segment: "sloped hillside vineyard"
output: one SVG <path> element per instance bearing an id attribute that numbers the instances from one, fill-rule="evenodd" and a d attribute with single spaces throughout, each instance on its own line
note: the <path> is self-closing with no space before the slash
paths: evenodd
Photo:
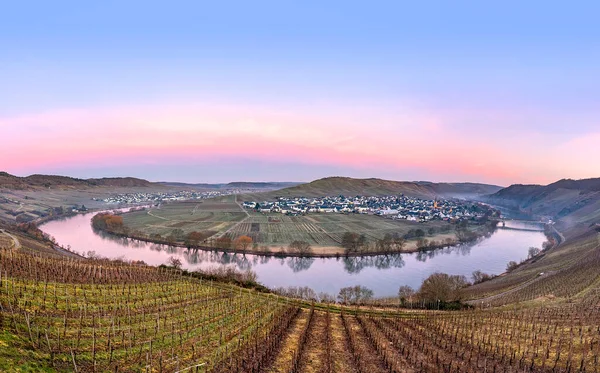
<path id="1" fill-rule="evenodd" d="M 49 258 L 7 251 L 0 253 L 1 273 L 0 299 L 2 327 L 26 340 L 31 347 L 42 352 L 48 365 L 59 371 L 98 372 L 200 372 L 540 372 L 597 372 L 599 368 L 600 342 L 600 318 L 598 293 L 592 292 L 580 302 L 549 307 L 457 311 L 453 312 L 376 310 L 306 303 L 182 274 L 178 271 L 112 262 L 96 263 L 70 259 Z"/>

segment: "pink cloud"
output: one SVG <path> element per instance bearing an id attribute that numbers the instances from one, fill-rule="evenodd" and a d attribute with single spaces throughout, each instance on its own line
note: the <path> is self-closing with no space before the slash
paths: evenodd
<path id="1" fill-rule="evenodd" d="M 291 108 L 277 109 L 244 105 L 204 104 L 189 104 L 52 111 L 48 113 L 10 118 L 0 118 L 0 124 L 5 146 L 0 148 L 1 168 L 17 173 L 27 170 L 49 168 L 56 165 L 81 166 L 88 164 L 106 164 L 143 162 L 160 163 L 165 161 L 199 159 L 207 157 L 250 157 L 276 162 L 298 162 L 308 164 L 326 164 L 382 170 L 399 170 L 409 168 L 421 168 L 445 178 L 478 180 L 507 184 L 513 182 L 543 182 L 558 178 L 557 171 L 543 165 L 551 150 L 539 144 L 516 139 L 509 144 L 496 141 L 491 130 L 477 135 L 453 132 L 448 125 L 460 118 L 433 115 L 424 110 L 411 110 L 392 112 L 370 107 Z M 574 145 L 564 145 L 588 150 L 596 147 L 585 138 Z M 577 157 L 590 157 L 584 151 Z"/>

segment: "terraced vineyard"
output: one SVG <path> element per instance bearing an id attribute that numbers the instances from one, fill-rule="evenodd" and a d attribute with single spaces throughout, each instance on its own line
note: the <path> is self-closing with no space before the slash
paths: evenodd
<path id="1" fill-rule="evenodd" d="M 575 301 L 586 296 L 588 292 L 600 291 L 600 233 L 593 231 L 588 231 L 582 235 L 573 238 L 557 248 L 552 250 L 537 258 L 534 262 L 515 270 L 508 276 L 503 276 L 467 289 L 467 295 L 475 305 L 496 306 L 528 301 L 539 301 L 556 298 L 571 298 Z"/>
<path id="2" fill-rule="evenodd" d="M 2 314 L 2 326 L 27 339 L 33 348 L 44 352 L 49 364 L 59 370 L 92 371 L 175 371 L 202 363 L 207 370 L 213 369 L 238 351 L 244 349 L 269 335 L 270 331 L 298 309 L 279 298 L 221 284 L 204 281 L 155 268 L 113 264 L 91 265 L 84 262 L 45 258 L 8 252 L 1 254 L 1 268 L 2 278 L 0 294 Z"/>
<path id="3" fill-rule="evenodd" d="M 588 292 L 578 302 L 526 309 L 500 309 L 451 312 L 376 310 L 306 303 L 182 274 L 178 271 L 112 262 L 89 262 L 72 259 L 51 258 L 9 251 L 0 251 L 0 326 L 24 342 L 23 350 L 35 355 L 48 370 L 88 372 L 319 372 L 570 372 L 579 371 L 595 372 L 599 369 L 600 343 L 600 293 Z M 19 357 L 3 356 L 0 350 L 0 358 L 13 359 Z"/>

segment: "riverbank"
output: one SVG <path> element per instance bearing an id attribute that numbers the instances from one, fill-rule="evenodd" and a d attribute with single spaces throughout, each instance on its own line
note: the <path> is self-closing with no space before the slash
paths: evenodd
<path id="1" fill-rule="evenodd" d="M 308 258 L 330 258 L 353 257 L 363 257 L 404 254 L 424 252 L 461 245 L 476 241 L 491 234 L 494 230 L 487 226 L 482 225 L 468 231 L 474 234 L 468 240 L 460 241 L 456 239 L 456 235 L 452 233 L 439 234 L 420 238 L 426 240 L 427 244 L 423 246 L 423 241 L 413 240 L 405 242 L 399 250 L 377 250 L 373 244 L 356 251 L 351 251 L 342 247 L 328 246 L 311 246 L 310 251 L 302 252 L 296 252 L 282 246 L 276 247 L 256 246 L 245 249 L 229 247 L 221 247 L 205 245 L 192 245 L 181 242 L 175 242 L 111 230 L 94 226 L 94 230 L 117 237 L 130 239 L 142 242 L 182 248 L 190 250 L 217 251 L 233 254 L 248 254 L 262 256 L 283 258 L 287 257 Z"/>
<path id="2" fill-rule="evenodd" d="M 125 261 L 142 261 L 149 265 L 157 266 L 169 262 L 170 258 L 180 259 L 184 270 L 204 270 L 225 265 L 243 271 L 251 270 L 256 273 L 260 282 L 269 287 L 310 287 L 316 291 L 337 294 L 341 287 L 361 285 L 374 290 L 376 297 L 396 295 L 400 285 L 408 285 L 417 288 L 423 280 L 436 271 L 468 276 L 476 270 L 492 274 L 504 272 L 507 262 L 526 257 L 528 248 L 533 246 L 540 247 L 545 238 L 542 233 L 498 229 L 490 236 L 468 244 L 414 253 L 350 256 L 331 257 L 325 258 L 276 255 L 261 256 L 244 253 L 235 254 L 218 249 L 196 250 L 144 242 L 93 231 L 90 221 L 95 213 L 88 213 L 49 222 L 40 227 L 43 231 L 56 238 L 56 243 L 82 253 L 94 251 L 96 256 L 107 258 L 119 258 Z"/>

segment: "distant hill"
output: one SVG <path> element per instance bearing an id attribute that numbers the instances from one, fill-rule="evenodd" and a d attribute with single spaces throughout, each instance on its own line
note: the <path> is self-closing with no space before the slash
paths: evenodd
<path id="1" fill-rule="evenodd" d="M 143 179 L 141 179 L 130 177 L 121 177 L 123 178 L 116 177 L 113 178 L 88 179 L 87 178 L 87 182 L 93 185 L 105 186 L 128 187 L 147 187 L 155 185 L 155 184 Z"/>
<path id="2" fill-rule="evenodd" d="M 159 184 L 171 187 L 191 188 L 209 190 L 216 189 L 214 190 L 237 189 L 260 190 L 276 190 L 302 184 L 297 182 L 241 182 L 219 183 L 212 184 L 208 183 L 191 183 L 169 182 L 159 182 Z"/>
<path id="3" fill-rule="evenodd" d="M 41 175 L 37 174 L 24 177 L 20 177 L 9 174 L 5 172 L 0 172 L 0 188 L 11 189 L 17 189 L 21 190 L 45 188 L 66 189 L 86 188 L 98 186 L 129 187 L 146 187 L 154 185 L 154 184 L 146 180 L 128 177 L 122 178 L 81 179 L 63 176 L 51 175 Z"/>
<path id="4" fill-rule="evenodd" d="M 502 189 L 503 187 L 495 185 L 476 183 L 471 183 L 467 182 L 461 183 L 436 183 L 419 181 L 417 184 L 430 187 L 436 194 L 448 197 L 461 197 L 487 195 L 494 193 Z"/>
<path id="5" fill-rule="evenodd" d="M 536 216 L 547 216 L 571 225 L 578 224 L 591 224 L 600 222 L 600 178 L 578 180 L 564 179 L 548 185 L 512 185 L 483 198 L 487 202 L 513 209 Z"/>
<path id="6" fill-rule="evenodd" d="M 413 197 L 424 198 L 447 197 L 455 197 L 495 193 L 503 187 L 490 185 L 473 183 L 444 183 L 392 181 L 374 178 L 364 179 L 358 179 L 346 177 L 328 177 L 311 182 L 279 190 L 269 194 L 280 196 L 300 196 L 311 197 L 341 195 L 353 196 L 354 195 L 365 195 L 369 196 L 402 194 Z"/>

